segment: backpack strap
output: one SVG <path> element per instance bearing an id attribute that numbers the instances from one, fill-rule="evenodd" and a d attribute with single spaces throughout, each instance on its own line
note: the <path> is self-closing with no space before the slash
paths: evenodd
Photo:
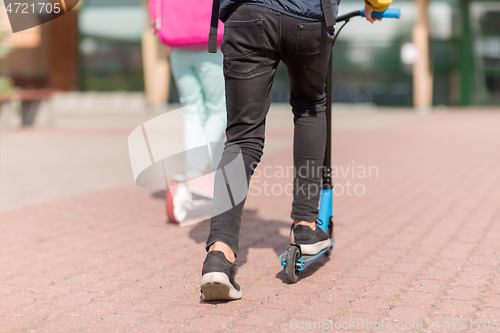
<path id="1" fill-rule="evenodd" d="M 220 5 L 220 0 L 213 0 L 213 3 L 211 20 L 209 36 L 208 51 L 211 53 L 216 53 L 217 51 L 217 36 L 218 24 L 218 20 Z"/>
<path id="2" fill-rule="evenodd" d="M 156 0 L 157 12 L 156 21 L 155 19 L 154 25 L 155 33 L 157 33 L 162 27 L 161 16 L 162 14 L 161 9 L 162 11 L 161 2 L 163 0 Z"/>
<path id="3" fill-rule="evenodd" d="M 332 6 L 331 1 L 332 0 L 321 0 L 321 3 L 327 27 L 333 26 L 335 23 L 335 17 Z"/>

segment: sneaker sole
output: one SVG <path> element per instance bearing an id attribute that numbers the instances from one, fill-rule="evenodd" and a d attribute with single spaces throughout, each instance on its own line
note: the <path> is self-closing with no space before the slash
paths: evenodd
<path id="1" fill-rule="evenodd" d="M 317 254 L 327 247 L 331 244 L 331 239 L 326 239 L 328 240 L 321 241 L 314 244 L 298 245 L 300 245 L 301 253 L 304 255 L 313 255 Z"/>
<path id="2" fill-rule="evenodd" d="M 242 292 L 235 289 L 233 285 L 230 282 L 228 277 L 225 273 L 217 272 L 213 272 L 211 273 L 207 273 L 202 276 L 201 286 L 202 296 L 202 301 L 229 300 L 236 300 L 242 298 Z"/>

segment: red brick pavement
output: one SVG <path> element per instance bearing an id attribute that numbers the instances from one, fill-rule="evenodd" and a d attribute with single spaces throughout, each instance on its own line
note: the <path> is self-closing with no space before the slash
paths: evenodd
<path id="1" fill-rule="evenodd" d="M 336 244 L 331 258 L 322 258 L 306 270 L 297 284 L 287 285 L 277 257 L 287 247 L 291 198 L 277 192 L 290 181 L 290 177 L 254 178 L 253 189 L 264 191 L 263 180 L 275 185 L 273 195 L 249 195 L 242 228 L 237 280 L 242 287 L 243 299 L 235 302 L 205 303 L 200 301 L 199 283 L 208 221 L 182 228 L 165 222 L 164 204 L 153 192 L 130 186 L 87 194 L 0 213 L 0 332 L 212 332 L 226 330 L 241 332 L 295 331 L 302 326 L 325 331 L 334 331 L 339 328 L 355 332 L 373 332 L 377 331 L 394 332 L 405 326 L 411 332 L 486 331 L 480 320 L 500 320 L 500 293 L 497 285 L 500 274 L 500 217 L 500 113 L 457 111 L 433 115 L 388 127 L 360 130 L 337 130 L 333 136 L 333 163 L 337 166 L 377 166 L 379 177 L 363 178 L 351 174 L 334 179 L 340 189 L 349 182 L 364 185 L 365 195 L 336 195 L 334 205 Z M 292 163 L 289 147 L 264 156 L 260 170 L 269 165 L 273 172 Z M 269 130 L 269 141 L 292 133 Z M 440 324 L 439 328 L 429 329 L 429 322 Z"/>

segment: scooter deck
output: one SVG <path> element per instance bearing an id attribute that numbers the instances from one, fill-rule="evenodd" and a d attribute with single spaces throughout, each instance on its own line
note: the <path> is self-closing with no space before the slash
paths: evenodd
<path id="1" fill-rule="evenodd" d="M 333 239 L 331 239 L 331 244 L 317 254 L 315 255 L 304 255 L 300 257 L 297 261 L 298 266 L 298 271 L 302 271 L 319 257 L 332 248 L 336 241 Z M 282 262 L 283 269 L 285 269 L 286 258 L 287 256 L 288 250 L 281 254 L 279 258 Z M 289 244 L 291 245 L 300 246 L 297 244 Z"/>

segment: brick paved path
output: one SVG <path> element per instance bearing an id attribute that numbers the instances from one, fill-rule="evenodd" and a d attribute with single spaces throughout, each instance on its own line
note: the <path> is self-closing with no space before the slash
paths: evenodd
<path id="1" fill-rule="evenodd" d="M 200 301 L 199 281 L 208 221 L 182 228 L 165 222 L 163 193 L 145 190 L 129 185 L 90 191 L 0 213 L 0 332 L 215 332 L 229 329 L 236 332 L 296 331 L 303 326 L 324 323 L 323 331 L 333 331 L 341 325 L 351 332 L 376 332 L 366 322 L 384 324 L 383 332 L 398 332 L 397 327 L 414 325 L 410 332 L 436 332 L 487 331 L 478 319 L 500 320 L 500 294 L 498 279 L 500 275 L 500 217 L 500 113 L 484 111 L 456 111 L 421 117 L 400 113 L 333 117 L 338 124 L 333 137 L 334 145 L 333 163 L 339 170 L 337 193 L 334 203 L 336 245 L 330 258 L 323 258 L 303 272 L 298 283 L 287 285 L 277 257 L 287 247 L 291 198 L 279 192 L 291 179 L 275 172 L 291 164 L 291 117 L 284 123 L 281 114 L 269 120 L 269 145 L 259 169 L 275 176 L 267 178 L 263 173 L 253 181 L 242 228 L 237 280 L 242 287 L 243 299 L 235 302 L 205 303 Z M 33 141 L 42 140 L 58 131 L 34 131 L 3 134 L 2 146 L 20 136 Z M 365 177 L 358 171 L 371 167 L 372 174 Z M 128 131 L 116 133 L 125 141 Z M 431 330 L 429 322 L 441 325 Z M 450 329 L 442 327 L 449 319 Z"/>

